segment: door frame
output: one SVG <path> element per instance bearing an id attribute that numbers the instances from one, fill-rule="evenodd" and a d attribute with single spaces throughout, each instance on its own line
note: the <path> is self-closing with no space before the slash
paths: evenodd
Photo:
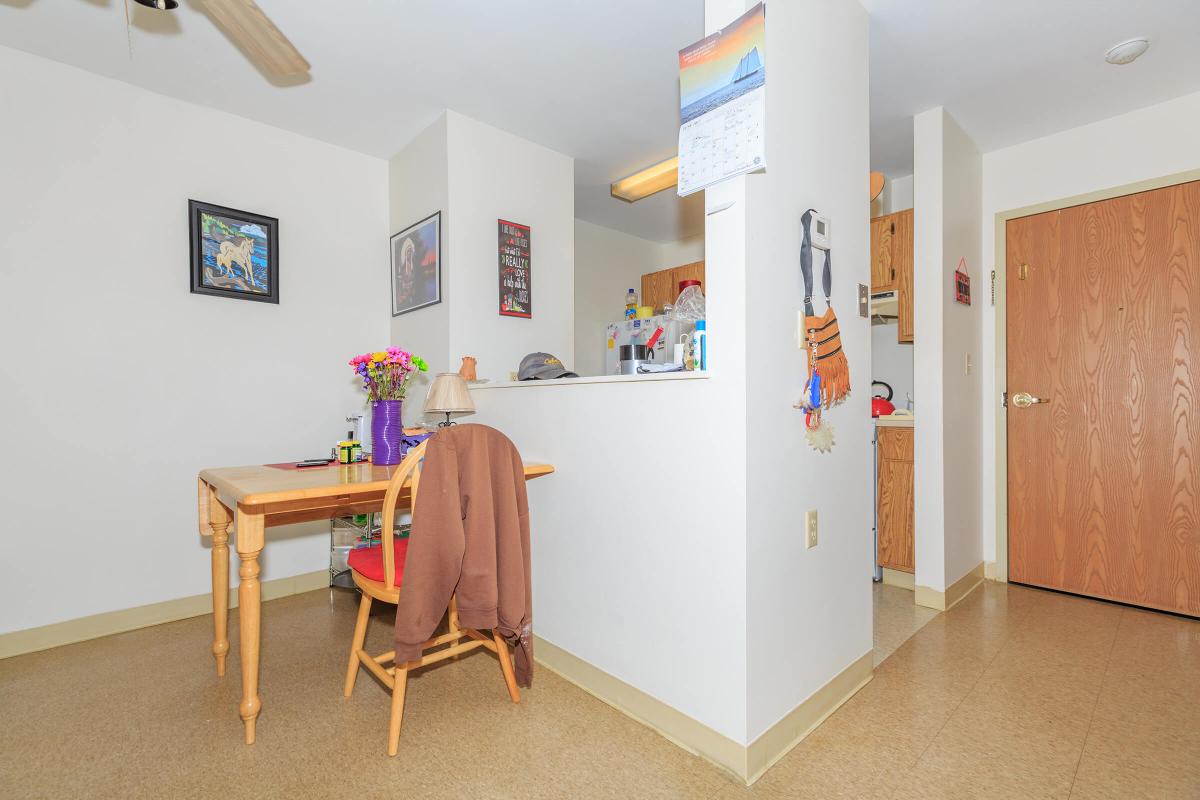
<path id="1" fill-rule="evenodd" d="M 1008 582 L 1008 510 L 1007 409 L 1002 406 L 1001 398 L 1007 387 L 1007 360 L 1006 227 L 1009 220 L 1168 187 L 1200 180 L 1200 169 L 1186 171 L 995 213 L 995 259 L 994 263 L 995 319 L 994 384 L 995 437 L 996 479 L 995 485 L 996 507 L 995 532 L 996 548 L 993 574 L 986 576 L 1001 582 Z"/>

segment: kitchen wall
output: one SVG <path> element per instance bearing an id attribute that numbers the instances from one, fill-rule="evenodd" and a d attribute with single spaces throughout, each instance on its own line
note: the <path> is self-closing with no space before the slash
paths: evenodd
<path id="1" fill-rule="evenodd" d="M 880 380 L 890 385 L 894 391 L 892 401 L 897 409 L 905 408 L 908 395 L 914 399 L 914 408 L 917 397 L 914 389 L 913 366 L 914 344 L 897 342 L 897 323 L 891 322 L 887 325 L 871 325 L 872 360 L 872 380 Z M 886 395 L 882 387 L 878 387 L 871 392 L 879 391 L 882 395 Z"/>
<path id="2" fill-rule="evenodd" d="M 1197 146 L 1196 131 L 1200 129 L 1200 93 L 1194 93 L 1170 101 L 988 153 L 983 156 L 981 241 L 984 266 L 991 271 L 996 255 L 996 214 L 1200 168 L 1200 150 Z M 995 309 L 983 301 L 983 287 L 979 291 L 983 309 L 980 372 L 983 379 L 980 412 L 982 416 L 982 463 L 984 552 L 988 561 L 996 560 L 996 458 L 997 425 L 1004 422 L 998 399 L 1005 386 L 1004 375 L 996 375 Z"/>
<path id="3" fill-rule="evenodd" d="M 575 344 L 574 361 L 567 364 L 580 375 L 598 375 L 604 372 L 604 347 L 606 326 L 623 315 L 625 294 L 631 287 L 640 293 L 641 276 L 649 272 L 704 260 L 704 237 L 694 237 L 676 242 L 656 242 L 576 219 L 575 224 Z"/>
<path id="4" fill-rule="evenodd" d="M 914 207 L 913 202 L 914 180 L 912 175 L 896 177 L 887 176 L 884 187 L 880 194 L 871 204 L 871 214 L 872 218 L 896 212 Z"/>
<path id="5" fill-rule="evenodd" d="M 196 527 L 195 478 L 201 467 L 270 462 L 322 455 L 345 430 L 344 416 L 364 404 L 346 363 L 351 355 L 387 341 L 387 163 L 219 111 L 188 104 L 16 50 L 0 48 L 0 91 L 6 116 L 0 132 L 0 303 L 4 406 L 0 434 L 8 453 L 0 469 L 9 502 L 0 553 L 6 576 L 0 587 L 0 633 L 210 592 L 210 558 Z M 280 218 L 279 305 L 189 294 L 189 197 Z M 328 526 L 313 525 L 276 529 L 262 559 L 265 580 L 321 570 L 328 564 Z M 46 569 L 68 592 L 45 591 Z M 37 561 L 39 551 L 55 553 L 52 567 Z"/>
<path id="6" fill-rule="evenodd" d="M 913 358 L 914 343 L 900 343 L 897 338 L 897 322 L 891 319 L 887 324 L 871 326 L 873 379 L 887 382 L 893 389 L 893 402 L 897 409 L 906 408 L 906 398 L 911 395 L 915 399 L 913 372 Z M 896 178 L 887 177 L 884 188 L 871 205 L 871 218 L 913 208 L 913 175 Z"/>
<path id="7" fill-rule="evenodd" d="M 975 145 L 943 108 L 937 107 L 914 117 L 914 260 L 914 300 L 915 316 L 914 381 L 921 389 L 915 427 L 915 475 L 916 583 L 940 593 L 982 562 L 982 540 L 978 520 L 981 504 L 979 438 L 982 432 L 975 401 L 980 397 L 980 321 L 987 294 L 979 257 L 981 157 Z M 965 257 L 973 280 L 973 304 L 965 307 L 954 300 L 952 277 L 961 256 Z M 968 357 L 973 361 L 969 374 L 965 364 Z"/>
<path id="8" fill-rule="evenodd" d="M 869 210 L 861 195 L 869 165 L 868 16 L 859 4 L 826 0 L 799 0 L 770 5 L 765 59 L 768 66 L 767 170 L 748 177 L 746 203 L 708 217 L 709 228 L 726 215 L 743 214 L 746 226 L 747 522 L 748 740 L 754 740 L 872 648 L 871 586 L 868 576 L 872 556 L 870 380 L 871 338 L 869 319 L 857 316 L 857 283 L 869 283 Z M 796 345 L 797 312 L 803 309 L 804 288 L 798 264 L 801 241 L 800 217 L 809 206 L 825 212 L 833 221 L 833 301 L 854 386 L 848 401 L 824 414 L 836 435 L 832 453 L 816 453 L 805 440 L 803 415 L 792 406 L 802 393 L 806 372 L 805 353 Z M 819 546 L 805 550 L 804 512 L 819 511 Z M 825 310 L 820 288 L 821 253 L 814 256 L 817 313 Z M 772 101 L 804 96 L 804 103 Z"/>

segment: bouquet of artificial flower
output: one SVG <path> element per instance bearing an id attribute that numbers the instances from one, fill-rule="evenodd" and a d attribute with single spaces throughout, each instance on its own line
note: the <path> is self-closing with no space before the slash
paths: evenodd
<path id="1" fill-rule="evenodd" d="M 368 393 L 368 401 L 375 402 L 385 400 L 401 400 L 405 397 L 409 383 L 415 373 L 427 371 L 429 366 L 423 359 L 399 348 L 391 347 L 384 351 L 379 351 L 356 356 L 348 363 L 362 379 L 364 388 Z"/>

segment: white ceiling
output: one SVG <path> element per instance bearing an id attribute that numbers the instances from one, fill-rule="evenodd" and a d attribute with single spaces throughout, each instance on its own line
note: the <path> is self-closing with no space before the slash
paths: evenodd
<path id="1" fill-rule="evenodd" d="M 912 115 L 940 104 L 945 107 L 984 152 L 1063 130 L 1200 90 L 1200 0 L 861 0 L 871 15 L 871 168 L 893 176 L 912 174 Z M 1151 39 L 1151 49 L 1134 64 L 1117 67 L 1104 62 L 1104 53 L 1111 45 L 1139 35 Z"/>
<path id="2" fill-rule="evenodd" d="M 211 24 L 198 0 L 182 0 L 180 10 L 167 14 L 129 3 L 133 26 L 127 41 L 123 0 L 0 0 L 0 42 L 161 93 L 227 111 L 376 156 L 389 158 L 447 107 L 576 158 L 576 216 L 650 239 L 666 242 L 703 232 L 702 199 L 680 200 L 669 190 L 632 205 L 608 197 L 608 183 L 675 153 L 678 115 L 677 50 L 703 35 L 703 0 L 523 0 L 518 4 L 471 0 L 256 0 L 313 65 L 311 81 L 290 85 L 266 80 Z M 945 105 L 985 151 L 1200 90 L 1200 0 L 861 0 L 871 14 L 872 167 L 897 177 L 912 172 L 912 114 L 936 105 Z M 1150 53 L 1129 67 L 1112 67 L 1102 60 L 1106 47 L 1137 34 L 1152 38 Z"/>

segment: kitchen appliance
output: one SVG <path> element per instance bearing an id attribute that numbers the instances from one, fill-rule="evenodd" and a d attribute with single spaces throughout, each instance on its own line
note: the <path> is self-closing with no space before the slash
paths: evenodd
<path id="1" fill-rule="evenodd" d="M 873 393 L 871 404 L 871 416 L 875 418 L 892 414 L 895 410 L 895 406 L 890 402 L 893 396 L 893 391 L 891 386 L 885 382 L 881 381 L 872 381 Z M 875 393 L 874 386 L 882 386 L 886 391 L 886 397 L 882 397 Z"/>
<path id="2" fill-rule="evenodd" d="M 657 315 L 646 319 L 621 320 L 607 325 L 604 343 L 605 350 L 604 375 L 621 374 L 619 364 L 621 360 L 620 349 L 622 345 L 648 345 L 658 328 L 662 327 L 663 333 L 654 341 L 652 363 L 665 364 L 671 361 L 672 345 L 678 342 L 685 336 L 684 341 L 688 341 L 695 324 L 671 319 L 665 315 Z"/>
<path id="3" fill-rule="evenodd" d="M 625 344 L 619 346 L 619 374 L 626 375 L 638 374 L 638 368 L 641 364 L 651 361 L 653 357 L 653 351 L 644 344 Z"/>

